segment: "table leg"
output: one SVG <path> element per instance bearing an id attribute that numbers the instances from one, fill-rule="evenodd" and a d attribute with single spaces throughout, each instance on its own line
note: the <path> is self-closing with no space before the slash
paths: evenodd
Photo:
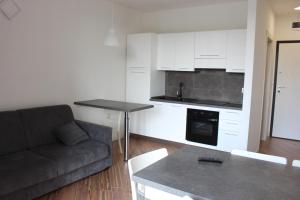
<path id="1" fill-rule="evenodd" d="M 124 161 L 128 161 L 128 157 L 129 145 L 129 113 L 127 112 L 125 112 L 124 123 Z"/>

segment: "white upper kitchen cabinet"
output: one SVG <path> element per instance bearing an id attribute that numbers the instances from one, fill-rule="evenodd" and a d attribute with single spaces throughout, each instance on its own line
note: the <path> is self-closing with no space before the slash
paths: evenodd
<path id="1" fill-rule="evenodd" d="M 148 103 L 150 98 L 154 96 L 164 95 L 165 76 L 164 72 L 156 70 L 156 59 L 157 39 L 157 35 L 152 33 L 144 33 L 142 34 L 136 34 L 128 35 L 127 43 L 127 58 L 126 81 L 126 101 L 130 102 L 139 103 Z"/>
<path id="2" fill-rule="evenodd" d="M 170 34 L 159 34 L 158 39 L 157 63 L 157 70 L 183 71 L 194 71 L 194 60 L 195 40 L 194 33 L 172 33 Z"/>
<path id="3" fill-rule="evenodd" d="M 226 31 L 205 31 L 201 32 L 197 32 L 196 34 L 195 45 L 195 68 L 206 68 L 221 69 L 225 69 L 226 67 Z"/>
<path id="4" fill-rule="evenodd" d="M 226 58 L 226 31 L 205 31 L 203 32 L 197 32 L 196 35 L 196 39 L 195 58 L 205 59 L 222 59 Z"/>
<path id="5" fill-rule="evenodd" d="M 245 69 L 245 65 L 246 47 L 246 37 L 247 33 L 245 29 L 240 29 L 242 30 L 231 30 L 227 31 L 227 57 L 226 70 L 227 72 L 244 73 Z"/>
<path id="6" fill-rule="evenodd" d="M 153 39 L 155 34 L 148 33 L 146 34 L 136 34 L 128 35 L 127 40 L 127 68 L 133 68 L 150 67 L 152 62 L 151 61 L 151 55 L 152 45 Z"/>
<path id="7" fill-rule="evenodd" d="M 126 83 L 126 100 L 129 102 L 141 103 L 145 103 L 145 101 L 150 99 L 150 84 L 151 78 L 149 69 L 139 68 L 128 68 L 127 71 L 126 78 L 127 76 Z"/>
<path id="8" fill-rule="evenodd" d="M 175 34 L 171 33 L 169 34 L 160 34 L 158 35 L 157 54 L 157 69 L 160 70 L 172 70 L 174 66 L 175 60 L 174 61 L 175 55 L 175 47 L 176 47 L 175 43 L 176 41 Z"/>
<path id="9" fill-rule="evenodd" d="M 194 71 L 194 62 L 195 42 L 195 34 L 193 33 L 176 33 L 175 36 L 176 39 L 175 44 L 176 44 L 175 51 L 175 62 L 174 64 L 175 70 L 180 71 Z"/>

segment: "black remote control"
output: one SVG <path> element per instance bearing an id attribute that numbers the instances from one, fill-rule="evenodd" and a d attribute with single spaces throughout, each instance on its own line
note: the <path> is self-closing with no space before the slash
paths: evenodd
<path id="1" fill-rule="evenodd" d="M 223 161 L 216 158 L 208 157 L 199 157 L 198 160 L 198 162 L 202 162 L 213 163 L 222 164 L 223 162 Z"/>

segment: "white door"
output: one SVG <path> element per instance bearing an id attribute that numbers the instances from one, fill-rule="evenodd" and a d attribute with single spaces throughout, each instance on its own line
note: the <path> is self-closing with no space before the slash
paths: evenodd
<path id="1" fill-rule="evenodd" d="M 299 118 L 300 108 L 299 104 L 300 100 L 300 43 L 282 43 L 279 45 L 278 64 L 277 83 L 275 105 L 274 116 L 273 129 L 272 136 L 276 137 L 296 140 L 300 140 L 300 116 Z"/>

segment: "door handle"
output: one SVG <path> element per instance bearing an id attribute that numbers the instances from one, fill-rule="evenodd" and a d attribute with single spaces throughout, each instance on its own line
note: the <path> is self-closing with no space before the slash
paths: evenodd
<path id="1" fill-rule="evenodd" d="M 278 86 L 277 92 L 280 93 L 281 93 L 281 89 L 285 89 L 287 87 L 282 86 Z"/>

